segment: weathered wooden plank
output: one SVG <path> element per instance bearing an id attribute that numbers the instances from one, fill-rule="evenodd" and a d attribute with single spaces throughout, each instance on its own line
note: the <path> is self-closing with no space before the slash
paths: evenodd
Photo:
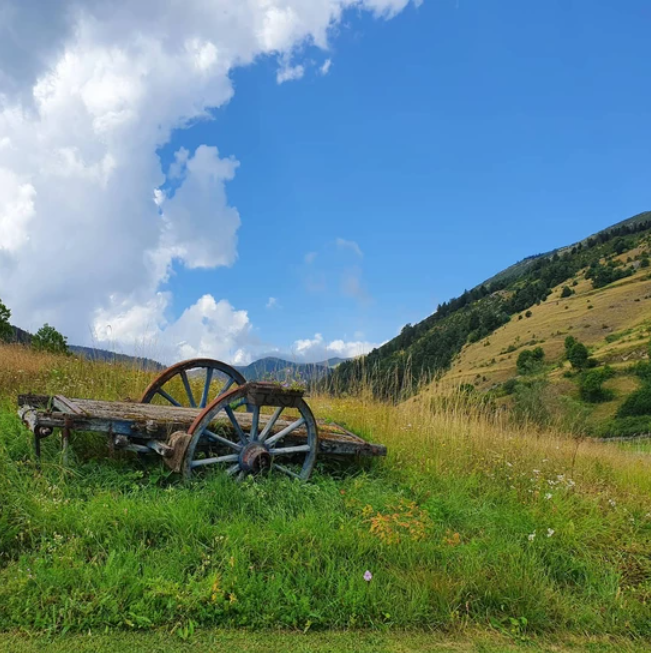
<path id="1" fill-rule="evenodd" d="M 55 395 L 52 399 L 52 403 L 55 408 L 60 411 L 68 414 L 81 415 L 86 415 L 85 411 L 76 405 L 73 400 L 68 399 L 61 395 Z"/>

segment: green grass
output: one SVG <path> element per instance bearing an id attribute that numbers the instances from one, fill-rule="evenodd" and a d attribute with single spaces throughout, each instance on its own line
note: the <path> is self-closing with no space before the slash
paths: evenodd
<path id="1" fill-rule="evenodd" d="M 337 400 L 316 396 L 309 400 L 319 416 L 346 423 L 357 432 L 389 446 L 390 458 L 369 465 L 344 467 L 321 461 L 310 484 L 276 477 L 237 484 L 215 472 L 187 484 L 168 474 L 157 460 L 145 463 L 130 455 L 110 458 L 101 437 L 81 434 L 73 440 L 72 459 L 64 467 L 54 436 L 44 441 L 43 470 L 35 469 L 29 436 L 16 417 L 8 390 L 0 407 L 0 632 L 56 635 L 51 647 L 115 646 L 124 641 L 151 651 L 167 640 L 184 647 L 182 639 L 247 638 L 264 647 L 269 629 L 317 633 L 313 639 L 278 634 L 278 650 L 301 650 L 316 641 L 314 650 L 367 650 L 353 647 L 361 642 L 371 650 L 417 650 L 418 630 L 432 630 L 460 640 L 460 650 L 510 650 L 472 647 L 481 640 L 477 631 L 498 633 L 516 642 L 539 637 L 619 636 L 627 639 L 651 636 L 651 464 L 647 456 L 608 445 L 584 443 L 553 433 L 515 426 L 502 415 L 490 415 L 460 397 L 450 401 L 391 406 L 374 402 L 363 396 Z M 38 370 L 18 388 L 39 391 L 61 385 L 80 395 L 79 378 L 95 382 L 92 397 L 120 397 L 133 390 L 126 371 L 114 387 L 104 367 L 56 367 L 57 378 Z M 0 641 L 25 650 L 41 640 L 6 633 Z M 364 635 L 330 634 L 341 629 L 364 629 Z M 87 632 L 108 634 L 108 639 L 85 639 Z M 363 580 L 366 569 L 374 574 L 370 583 Z M 214 627 L 234 629 L 216 635 Z M 340 638 L 330 649 L 329 637 Z"/>
<path id="2" fill-rule="evenodd" d="M 528 639 L 519 643 L 494 634 L 474 633 L 472 637 L 451 637 L 433 633 L 409 632 L 384 632 L 352 631 L 315 634 L 211 630 L 197 630 L 183 639 L 166 631 L 156 631 L 145 633 L 113 633 L 106 635 L 91 634 L 51 637 L 32 637 L 21 634 L 0 634 L 0 650 L 9 653 L 32 653 L 46 650 L 50 653 L 124 653 L 183 653 L 191 651 L 215 651 L 230 650 L 251 653 L 507 653 L 522 651 L 533 653 L 635 653 L 649 650 L 646 642 L 605 638 L 584 638 L 572 640 Z"/>

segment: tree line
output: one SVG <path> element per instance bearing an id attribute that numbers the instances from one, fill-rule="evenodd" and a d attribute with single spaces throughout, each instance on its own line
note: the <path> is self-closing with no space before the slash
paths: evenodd
<path id="1" fill-rule="evenodd" d="M 70 353 L 67 342 L 67 338 L 50 325 L 46 323 L 33 335 L 29 334 L 28 342 L 31 347 L 38 351 L 43 351 L 52 353 L 69 355 Z M 10 343 L 16 341 L 16 329 L 10 324 L 11 312 L 10 310 L 0 299 L 0 342 Z"/>

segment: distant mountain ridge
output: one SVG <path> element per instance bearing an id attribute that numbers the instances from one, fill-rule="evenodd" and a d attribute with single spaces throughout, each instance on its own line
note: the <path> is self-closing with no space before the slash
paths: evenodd
<path id="1" fill-rule="evenodd" d="M 332 370 L 347 359 L 333 358 L 315 363 L 297 363 L 274 357 L 265 357 L 246 366 L 236 367 L 248 381 L 265 380 L 284 381 L 288 379 L 298 379 L 309 382 L 322 380 L 330 374 Z"/>
<path id="2" fill-rule="evenodd" d="M 235 366 L 244 376 L 249 381 L 265 380 L 284 381 L 288 379 L 309 382 L 320 380 L 328 376 L 335 367 L 349 359 L 335 357 L 315 363 L 298 363 L 275 357 L 265 357 L 245 366 Z M 150 371 L 161 371 L 167 367 L 159 362 L 149 358 L 126 355 L 99 348 L 73 345 L 69 345 L 69 350 L 74 354 L 92 360 L 107 362 L 115 362 L 134 366 Z M 18 327 L 13 326 L 14 332 L 13 342 L 28 345 L 32 342 L 32 334 Z"/>
<path id="3" fill-rule="evenodd" d="M 635 227 L 645 223 L 651 222 L 651 211 L 646 211 L 621 221 L 593 234 L 578 242 L 568 246 L 557 248 L 548 252 L 532 255 L 526 257 L 520 261 L 504 269 L 478 285 L 476 288 L 494 283 L 517 278 L 523 274 L 537 261 L 544 258 L 549 258 L 556 254 L 561 254 L 579 245 L 584 245 L 590 239 L 598 238 L 602 235 L 623 227 Z"/>

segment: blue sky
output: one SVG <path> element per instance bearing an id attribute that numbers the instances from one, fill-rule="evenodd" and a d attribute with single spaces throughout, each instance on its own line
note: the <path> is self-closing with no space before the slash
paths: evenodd
<path id="1" fill-rule="evenodd" d="M 651 4 L 646 0 L 548 0 L 528 3 L 521 0 L 271 0 L 184 0 L 57 0 L 56 11 L 48 0 L 4 0 L 11 7 L 0 26 L 0 297 L 12 310 L 15 323 L 34 331 L 47 320 L 76 343 L 147 353 L 168 361 L 202 355 L 243 363 L 268 352 L 312 360 L 342 352 L 355 353 L 393 337 L 404 324 L 418 322 L 446 301 L 523 257 L 565 245 L 650 207 L 651 63 L 648 44 Z M 33 261 L 47 261 L 47 276 Z"/>
<path id="2" fill-rule="evenodd" d="M 338 338 L 381 342 L 394 336 L 403 324 L 423 319 L 441 303 L 525 256 L 573 242 L 612 223 L 651 207 L 649 192 L 651 130 L 648 39 L 651 11 L 649 2 L 563 1 L 542 2 L 449 0 L 410 7 L 387 23 L 350 12 L 327 53 L 313 51 L 315 65 L 330 57 L 333 63 L 325 77 L 310 69 L 302 80 L 277 85 L 271 59 L 234 72 L 235 97 L 208 120 L 176 133 L 161 155 L 164 161 L 181 145 L 191 150 L 201 143 L 217 145 L 221 155 L 232 155 L 241 163 L 234 180 L 227 185 L 228 199 L 241 213 L 237 261 L 232 267 L 208 271 L 179 270 L 171 280 L 177 311 L 205 292 L 226 293 L 234 305 L 246 308 L 263 341 L 283 347 L 318 332 L 327 340 Z M 363 294 L 346 293 L 341 284 L 351 275 L 359 279 Z M 336 246 L 337 238 L 356 242 L 364 256 Z M 309 252 L 317 253 L 312 265 L 304 261 Z M 265 308 L 270 296 L 278 301 L 273 309 Z"/>

